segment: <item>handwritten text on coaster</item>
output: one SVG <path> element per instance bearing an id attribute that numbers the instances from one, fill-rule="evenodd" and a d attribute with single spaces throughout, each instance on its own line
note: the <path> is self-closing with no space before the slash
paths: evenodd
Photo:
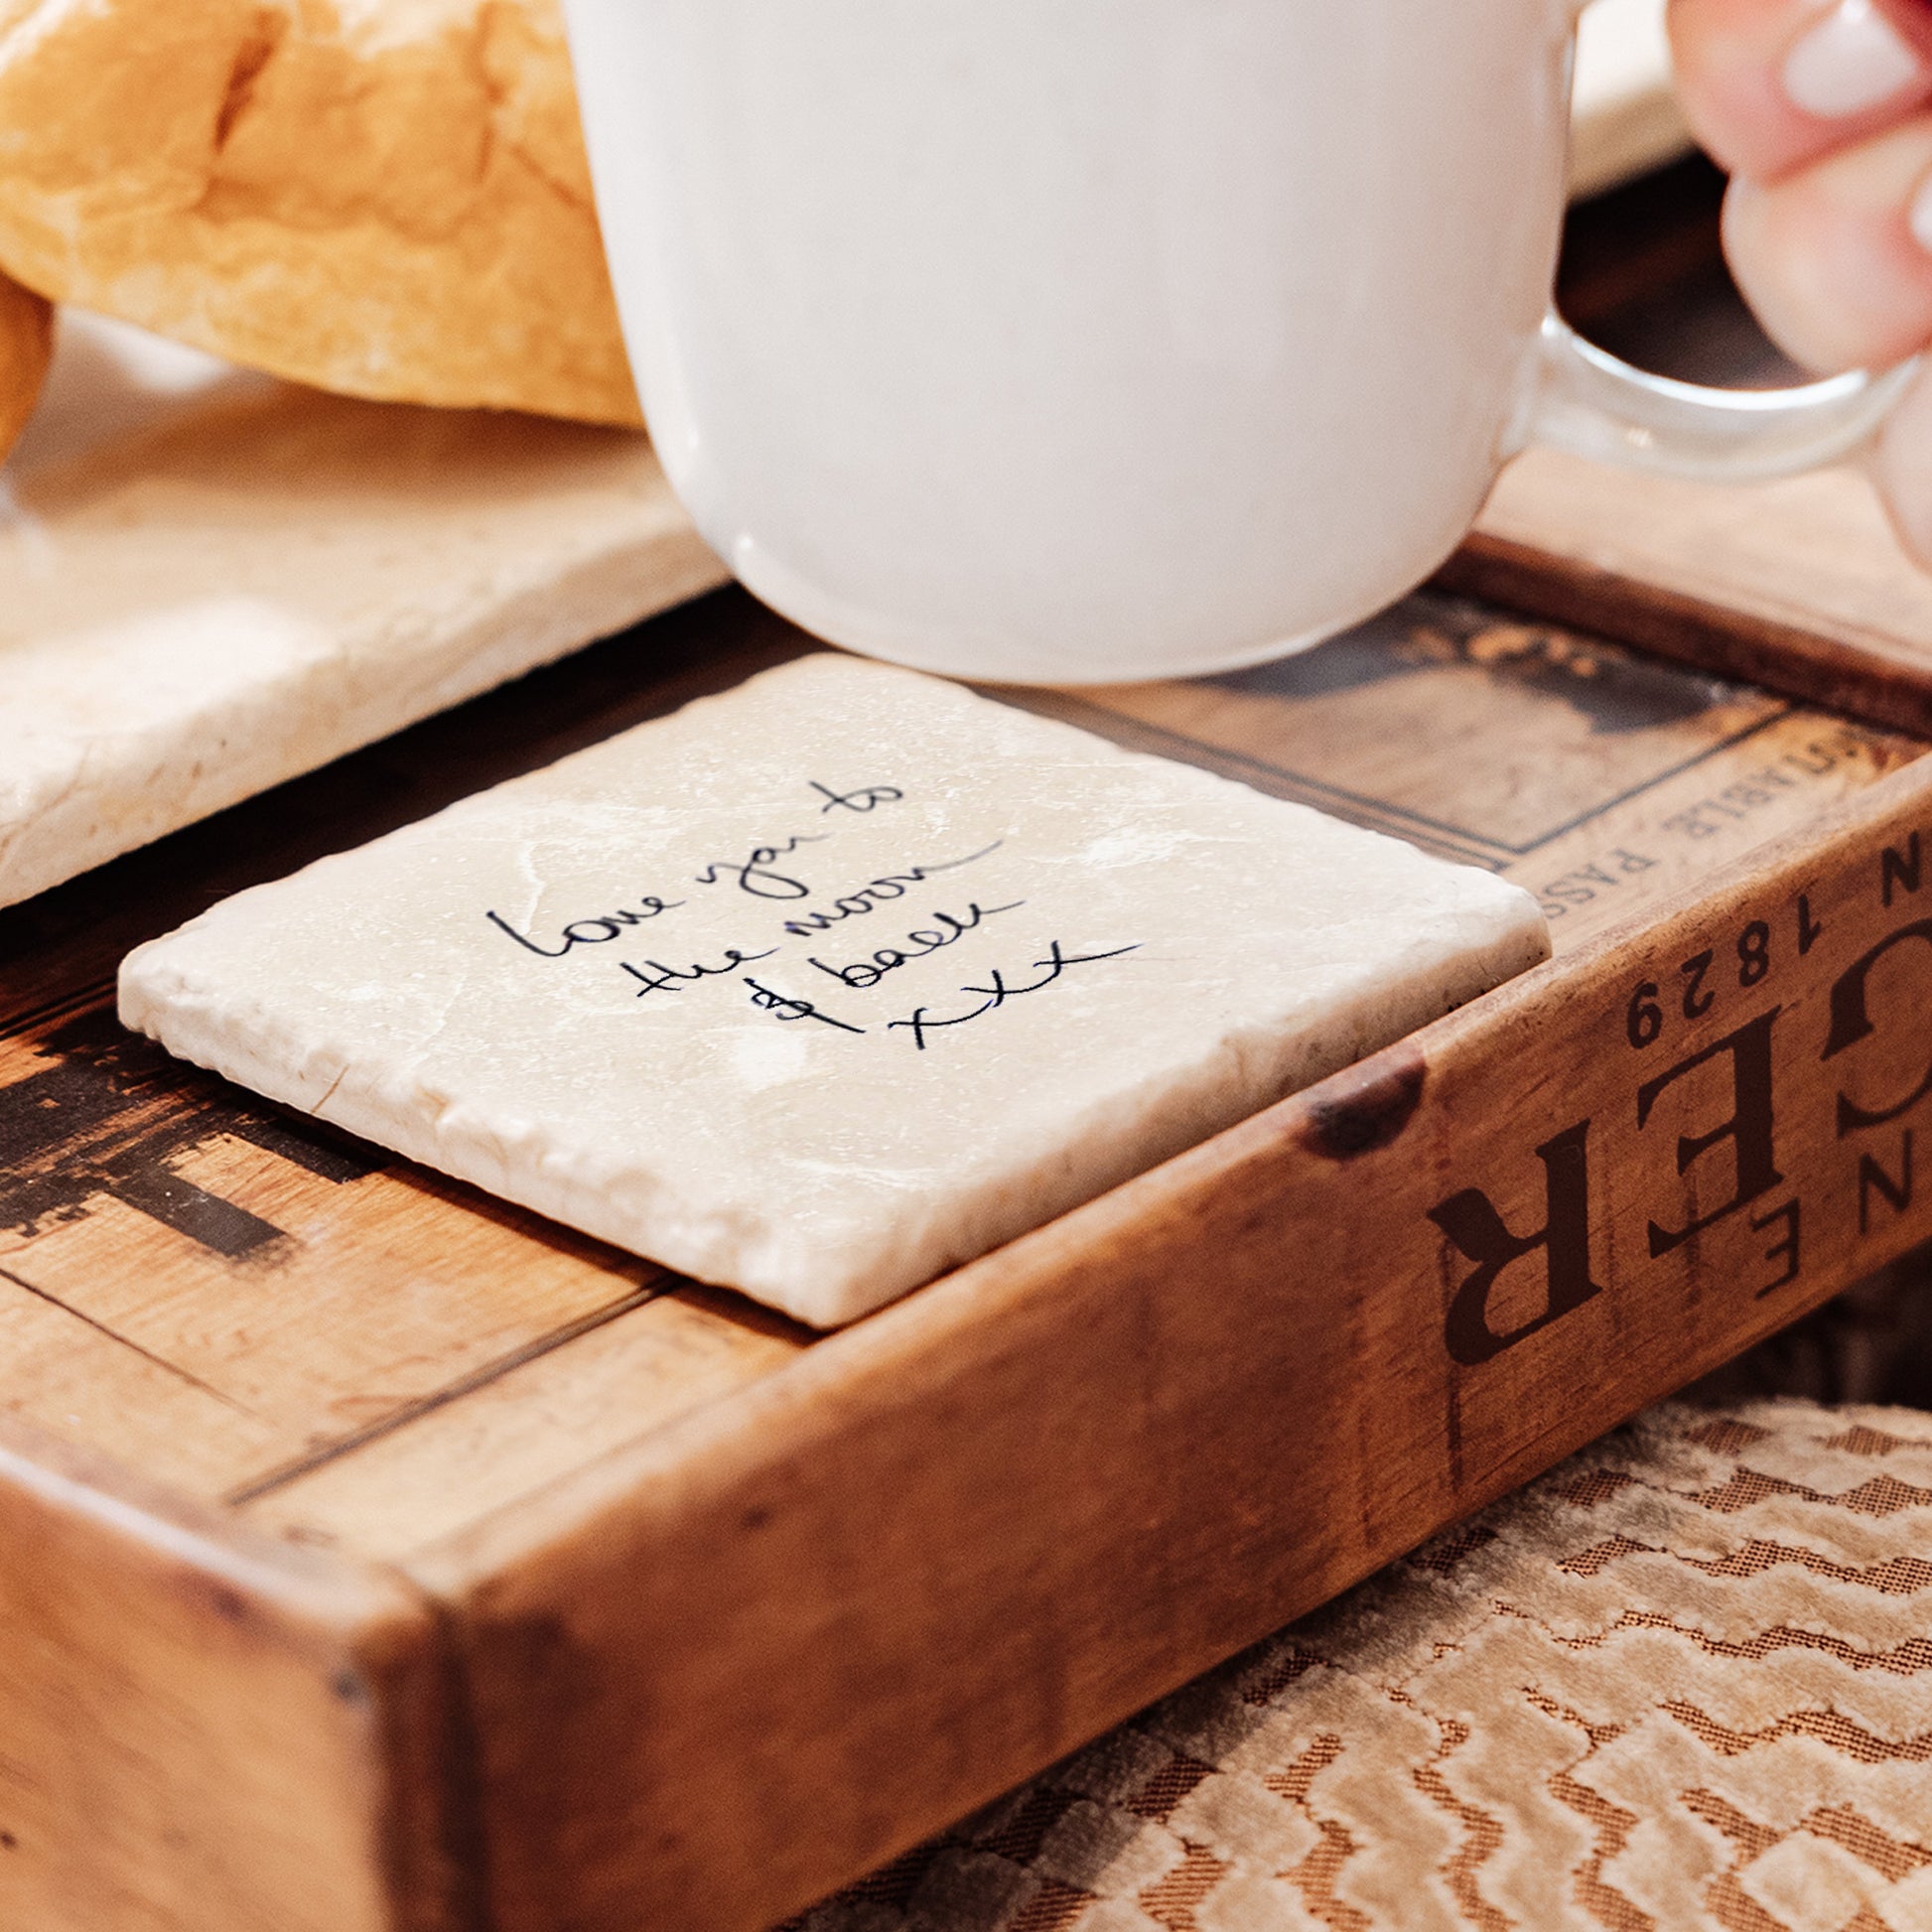
<path id="1" fill-rule="evenodd" d="M 704 1280 L 729 1284 L 816 1324 L 839 1323 L 1056 1215 L 1414 1029 L 1548 955 L 1544 923 L 1529 896 L 1501 881 L 1186 766 L 1149 758 L 918 674 L 827 654 L 800 659 L 281 882 L 244 893 L 128 958 L 121 977 L 122 1017 L 178 1053 L 423 1162 Z"/>

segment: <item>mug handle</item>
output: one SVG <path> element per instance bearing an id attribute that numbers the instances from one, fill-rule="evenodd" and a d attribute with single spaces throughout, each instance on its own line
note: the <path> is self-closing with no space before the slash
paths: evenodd
<path id="1" fill-rule="evenodd" d="M 1833 464 L 1869 442 L 1922 365 L 1918 358 L 1882 374 L 1856 372 L 1793 388 L 1770 391 L 1726 391 L 1648 374 L 1588 344 L 1552 311 L 1542 327 L 1540 378 L 1524 441 L 1601 462 L 1706 481 L 1736 483 L 1774 479 Z"/>
<path id="2" fill-rule="evenodd" d="M 1918 359 L 1882 374 L 1856 372 L 1794 388 L 1772 391 L 1726 391 L 1656 376 L 1635 368 L 1583 340 L 1552 308 L 1541 329 L 1538 381 L 1519 446 L 1538 444 L 1601 462 L 1700 480 L 1734 483 L 1768 480 L 1830 465 L 1863 447 L 1875 433 L 1921 367 Z M 1573 29 L 1594 0 L 1566 0 Z"/>

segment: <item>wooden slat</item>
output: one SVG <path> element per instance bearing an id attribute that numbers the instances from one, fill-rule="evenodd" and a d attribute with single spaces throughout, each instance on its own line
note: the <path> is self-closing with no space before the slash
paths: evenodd
<path id="1" fill-rule="evenodd" d="M 1587 628 L 1602 629 L 1674 658 L 1915 734 L 1932 733 L 1932 579 L 1905 554 L 1865 477 L 1844 469 L 1766 484 L 1726 487 L 1614 471 L 1557 453 L 1536 451 L 1518 460 L 1499 483 L 1473 538 L 1443 577 L 1448 585 Z"/>
<path id="2" fill-rule="evenodd" d="M 667 1285 L 661 1270 L 418 1172 L 262 1108 L 222 1083 L 177 1065 L 94 1011 L 0 1044 L 0 1210 L 14 1230 L 0 1239 L 0 1320 L 31 1359 L 15 1354 L 6 1400 L 47 1427 L 208 1500 L 435 1402 L 447 1392 L 616 1315 Z"/>
<path id="3" fill-rule="evenodd" d="M 1413 841 L 1450 858 L 1495 868 L 1540 896 L 1561 951 L 1716 873 L 1724 863 L 1811 821 L 1824 805 L 1862 789 L 1920 755 L 1920 741 L 1871 731 L 1727 680 L 1691 676 L 1615 644 L 1449 598 L 1424 597 L 1308 656 L 1214 680 L 1024 696 L 1021 700 L 1149 752 L 1186 759 Z"/>
<path id="4" fill-rule="evenodd" d="M 492 1903 L 503 1932 L 627 1932 L 640 1924 L 751 1932 L 948 1821 L 1513 1485 L 1932 1233 L 1932 1194 L 1915 1185 L 1912 1115 L 1848 1127 L 1847 1103 L 1881 1114 L 1923 1082 L 1932 1021 L 1931 764 L 1857 797 L 1653 924 L 1622 928 L 797 1358 L 791 1364 L 406 1564 L 453 1611 L 475 1708 Z"/>
<path id="5" fill-rule="evenodd" d="M 251 1486 L 240 1499 L 251 1524 L 304 1544 L 337 1547 L 364 1558 L 390 1561 L 455 1534 L 497 1508 L 520 1502 L 614 1449 L 629 1445 L 790 1363 L 816 1337 L 730 1296 L 688 1287 L 474 1388 L 343 1453 L 316 1456 L 308 1465 Z"/>
<path id="6" fill-rule="evenodd" d="M 156 1358 L 42 1297 L 0 1256 L 0 1359 L 6 1363 L 0 1411 L 72 1443 L 110 1445 L 117 1459 L 186 1494 L 217 1498 L 224 1486 L 274 1453 L 274 1426 L 236 1406 L 164 1359 Z"/>
<path id="7" fill-rule="evenodd" d="M 123 1474 L 49 1440 L 8 1427 L 0 1440 L 0 1924 L 36 1932 L 477 1932 L 448 1756 L 451 1709 L 432 1611 L 393 1582 L 238 1536 L 233 1525 L 139 1491 Z"/>

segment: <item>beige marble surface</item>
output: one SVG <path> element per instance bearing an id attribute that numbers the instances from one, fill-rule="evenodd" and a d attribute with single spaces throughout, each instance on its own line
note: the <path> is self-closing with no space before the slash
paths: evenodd
<path id="1" fill-rule="evenodd" d="M 1582 20 L 1574 111 L 1572 193 L 1579 197 L 1598 193 L 1688 151 L 1692 142 L 1673 89 L 1665 20 L 1666 0 L 1596 0 Z"/>
<path id="2" fill-rule="evenodd" d="M 50 393 L 0 480 L 0 904 L 12 902 L 391 732 L 721 581 L 723 570 L 693 535 L 641 436 L 529 418 L 357 403 L 255 377 L 125 328 L 69 313 Z"/>
<path id="3" fill-rule="evenodd" d="M 1395 1039 L 1548 955 L 1547 928 L 1532 897 L 1503 881 L 1185 765 L 1120 751 L 1105 741 L 920 675 L 830 653 L 803 658 L 223 904 L 128 957 L 121 974 L 121 1016 L 177 1052 L 265 1094 L 698 1278 L 737 1287 L 819 1326 L 847 1320 L 1061 1212 Z"/>

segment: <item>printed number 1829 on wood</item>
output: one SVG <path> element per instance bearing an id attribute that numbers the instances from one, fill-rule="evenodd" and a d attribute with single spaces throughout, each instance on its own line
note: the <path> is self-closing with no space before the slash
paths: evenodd
<path id="1" fill-rule="evenodd" d="M 1611 1292 L 1646 1296 L 1669 1280 L 1685 1295 L 1776 1297 L 1805 1278 L 1810 1252 L 1845 1256 L 1913 1212 L 1916 1197 L 1912 1115 L 1932 1089 L 1932 898 L 1924 898 L 1923 836 L 1916 830 L 1848 857 L 1843 872 L 1777 905 L 1714 909 L 1682 924 L 1700 943 L 1673 948 L 1669 928 L 1626 997 L 1601 1018 L 1615 1049 L 1591 1057 L 1623 1076 L 1615 1089 L 1527 1149 L 1525 1167 L 1541 1172 L 1534 1211 L 1499 1208 L 1495 1193 L 1522 1196 L 1521 1178 L 1456 1188 L 1428 1208 L 1454 1270 L 1443 1333 L 1449 1358 L 1468 1369 L 1487 1364 Z"/>

